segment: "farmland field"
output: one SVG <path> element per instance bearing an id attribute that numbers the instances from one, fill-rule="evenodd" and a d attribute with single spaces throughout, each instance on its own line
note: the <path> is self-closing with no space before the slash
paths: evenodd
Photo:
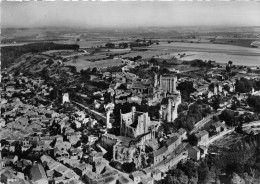
<path id="1" fill-rule="evenodd" d="M 140 57 L 141 55 L 143 59 L 151 58 L 157 56 L 163 55 L 167 53 L 168 53 L 168 52 L 158 49 L 159 50 L 154 50 L 142 51 L 132 52 L 124 55 L 124 57 L 135 57 L 139 55 Z"/>
<path id="2" fill-rule="evenodd" d="M 72 60 L 68 62 L 63 63 L 66 65 L 76 66 L 78 72 L 79 71 L 82 69 L 85 70 L 89 68 L 95 68 L 93 67 L 100 68 L 104 68 L 113 66 L 117 66 L 122 64 L 122 61 L 119 59 L 110 59 L 106 60 L 102 60 L 93 62 L 92 61 L 82 60 L 76 60 L 76 62 L 75 62 Z"/>
<path id="3" fill-rule="evenodd" d="M 71 60 L 74 60 L 72 61 L 76 60 L 76 62 L 88 61 L 97 60 L 106 59 L 107 57 L 108 56 L 100 55 L 87 55 L 83 56 L 84 55 L 77 57 L 77 59 L 72 58 Z"/>
<path id="4" fill-rule="evenodd" d="M 161 43 L 158 45 L 153 45 L 147 48 L 157 52 L 158 53 L 185 53 L 191 56 L 183 57 L 182 60 L 186 60 L 188 61 L 196 59 L 208 60 L 212 60 L 221 63 L 227 63 L 230 59 L 235 64 L 239 65 L 258 66 L 260 65 L 260 49 L 258 48 L 249 48 L 237 46 L 217 44 L 195 43 L 182 43 L 178 42 L 178 43 L 174 42 L 176 43 Z"/>

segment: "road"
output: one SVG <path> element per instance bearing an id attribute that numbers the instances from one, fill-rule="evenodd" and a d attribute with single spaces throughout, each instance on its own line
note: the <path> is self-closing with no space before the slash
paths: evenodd
<path id="1" fill-rule="evenodd" d="M 217 113 L 210 115 L 209 115 L 205 118 L 204 118 L 197 123 L 196 123 L 194 128 L 192 129 L 190 133 L 191 133 L 191 134 L 196 132 L 203 126 L 210 121 L 213 116 L 217 116 L 221 114 L 222 110 L 220 111 L 217 112 Z"/>
<path id="2" fill-rule="evenodd" d="M 223 137 L 223 136 L 231 133 L 234 132 L 235 128 L 231 128 L 233 129 L 230 129 L 226 131 L 222 132 L 219 134 L 215 136 L 210 138 L 208 142 L 208 145 L 212 144 L 213 142 Z M 260 126 L 260 121 L 254 121 L 247 124 L 244 124 L 242 127 L 244 128 L 254 126 Z"/>
<path id="3" fill-rule="evenodd" d="M 182 152 L 182 153 L 176 156 L 177 155 L 173 156 L 173 155 L 169 158 L 164 160 L 155 166 L 154 168 L 157 168 L 163 170 L 168 170 L 173 167 L 173 166 L 177 164 L 182 160 L 187 158 L 188 156 L 189 155 L 185 152 Z"/>
<path id="4" fill-rule="evenodd" d="M 68 58 L 77 56 L 86 55 L 86 54 L 89 55 L 91 54 L 85 50 L 84 49 L 82 53 L 75 54 L 64 56 L 61 57 L 64 58 Z"/>

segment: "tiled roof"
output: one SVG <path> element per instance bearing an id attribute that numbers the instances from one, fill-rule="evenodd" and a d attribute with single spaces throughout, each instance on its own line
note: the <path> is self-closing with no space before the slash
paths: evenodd
<path id="1" fill-rule="evenodd" d="M 165 147 L 165 146 L 153 152 L 153 156 L 156 157 L 164 153 L 168 150 L 167 147 Z"/>
<path id="2" fill-rule="evenodd" d="M 32 176 L 31 180 L 35 182 L 42 179 L 46 179 L 47 181 L 47 177 L 43 167 L 41 164 L 35 164 L 37 165 L 33 165 L 31 169 L 31 176 Z"/>
<path id="3" fill-rule="evenodd" d="M 166 142 L 167 146 L 169 146 L 178 140 L 179 137 L 178 136 L 174 136 L 172 137 Z"/>

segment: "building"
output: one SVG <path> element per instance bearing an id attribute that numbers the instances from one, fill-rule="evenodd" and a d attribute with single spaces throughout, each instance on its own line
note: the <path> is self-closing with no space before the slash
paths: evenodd
<path id="1" fill-rule="evenodd" d="M 132 111 L 128 113 L 123 114 L 121 113 L 120 132 L 121 135 L 124 136 L 135 138 L 142 136 L 142 139 L 149 140 L 149 139 L 153 139 L 155 138 L 155 134 L 156 126 L 157 125 L 160 123 L 158 122 L 151 121 L 149 115 L 148 117 L 148 112 L 145 113 L 136 111 L 136 107 L 132 107 Z"/>
<path id="2" fill-rule="evenodd" d="M 181 103 L 181 95 L 177 90 L 173 97 L 168 98 L 168 102 L 167 105 L 161 105 L 159 113 L 160 113 L 160 118 L 161 118 L 167 121 L 168 122 L 172 122 L 178 117 L 178 113 L 177 111 L 178 107 Z"/>
<path id="3" fill-rule="evenodd" d="M 174 149 L 179 145 L 180 145 L 181 141 L 181 137 L 177 134 L 178 135 L 175 135 L 169 139 L 166 143 L 167 149 L 168 147 L 168 151 L 169 153 L 173 152 Z"/>
<path id="4" fill-rule="evenodd" d="M 215 123 L 210 126 L 211 130 L 213 130 L 213 131 L 218 133 L 224 131 L 228 130 L 227 129 L 226 125 L 220 122 L 217 122 Z"/>
<path id="5" fill-rule="evenodd" d="M 200 158 L 200 150 L 195 146 L 191 147 L 188 149 L 188 156 L 192 159 L 198 161 Z"/>
<path id="6" fill-rule="evenodd" d="M 195 134 L 196 138 L 197 136 L 198 141 L 198 145 L 207 145 L 209 138 L 209 133 L 205 130 L 203 131 L 201 131 Z"/>
<path id="7" fill-rule="evenodd" d="M 42 165 L 40 164 L 34 164 L 31 169 L 30 172 L 30 179 L 33 184 L 48 184 L 48 180 L 44 169 Z"/>
<path id="8" fill-rule="evenodd" d="M 179 134 L 181 138 L 181 142 L 182 141 L 187 139 L 187 131 L 185 129 L 181 128 L 178 130 L 178 134 Z"/>
<path id="9" fill-rule="evenodd" d="M 166 159 L 166 157 L 168 154 L 168 150 L 166 146 L 163 147 L 153 152 L 153 163 L 154 165 L 160 162 L 165 159 Z"/>
<path id="10" fill-rule="evenodd" d="M 177 76 L 167 75 L 160 75 L 159 83 L 160 89 L 166 91 L 164 92 L 172 93 L 176 93 L 176 86 L 177 80 Z"/>
<path id="11" fill-rule="evenodd" d="M 63 103 L 68 102 L 69 103 L 70 102 L 69 98 L 69 94 L 67 93 L 63 93 L 62 98 L 62 104 L 65 104 Z"/>

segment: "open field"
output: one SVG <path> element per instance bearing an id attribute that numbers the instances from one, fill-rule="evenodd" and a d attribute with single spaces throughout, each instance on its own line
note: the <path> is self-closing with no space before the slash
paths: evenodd
<path id="1" fill-rule="evenodd" d="M 123 64 L 121 60 L 119 59 L 110 59 L 106 60 L 102 60 L 93 62 L 85 60 L 76 60 L 76 62 L 72 61 L 72 60 L 68 62 L 63 63 L 66 65 L 76 66 L 78 72 L 79 71 L 82 69 L 85 70 L 89 68 L 95 68 L 93 67 L 100 68 L 104 68 L 108 67 L 117 66 Z"/>
<path id="2" fill-rule="evenodd" d="M 252 38 L 218 38 L 214 40 L 213 39 L 213 43 L 215 43 L 229 45 L 241 46 L 246 47 L 251 47 L 251 43 L 257 41 L 259 41 L 260 39 Z"/>
<path id="3" fill-rule="evenodd" d="M 51 56 L 65 56 L 73 54 L 74 54 L 78 53 L 72 50 L 49 50 L 51 51 L 46 51 L 41 53 L 44 54 Z"/>
<path id="4" fill-rule="evenodd" d="M 190 56 L 180 58 L 183 60 L 188 60 L 188 61 L 196 59 L 207 60 L 211 60 L 215 61 L 219 63 L 227 63 L 230 59 L 235 64 L 239 65 L 258 66 L 260 65 L 260 49 L 258 48 L 248 48 L 244 47 L 218 44 L 209 44 L 187 43 L 176 42 L 172 43 L 160 43 L 160 45 L 154 45 L 147 47 L 147 48 L 157 52 L 158 53 L 185 53 Z M 176 56 L 176 54 L 172 55 Z"/>
<path id="5" fill-rule="evenodd" d="M 94 54 L 96 55 L 85 55 L 79 56 L 76 58 L 71 58 L 70 60 L 73 62 L 81 62 L 79 63 L 86 61 L 91 61 L 91 62 L 95 60 L 103 60 L 107 58 L 107 56 L 103 55 L 98 55 Z"/>
<path id="6" fill-rule="evenodd" d="M 186 57 L 180 58 L 180 60 L 191 61 L 196 59 L 207 60 L 205 61 L 211 60 L 215 61 L 218 63 L 226 63 L 230 60 L 233 61 L 233 64 L 238 65 L 257 66 L 259 66 L 260 64 L 260 56 L 253 56 L 237 55 L 233 55 L 222 53 L 216 53 L 198 52 L 185 52 L 189 55 Z"/>
<path id="7" fill-rule="evenodd" d="M 151 58 L 157 56 L 163 55 L 167 53 L 166 51 L 158 50 L 149 50 L 147 51 L 135 51 L 124 55 L 124 57 L 135 57 L 139 55 L 140 57 L 141 55 L 143 59 Z"/>

